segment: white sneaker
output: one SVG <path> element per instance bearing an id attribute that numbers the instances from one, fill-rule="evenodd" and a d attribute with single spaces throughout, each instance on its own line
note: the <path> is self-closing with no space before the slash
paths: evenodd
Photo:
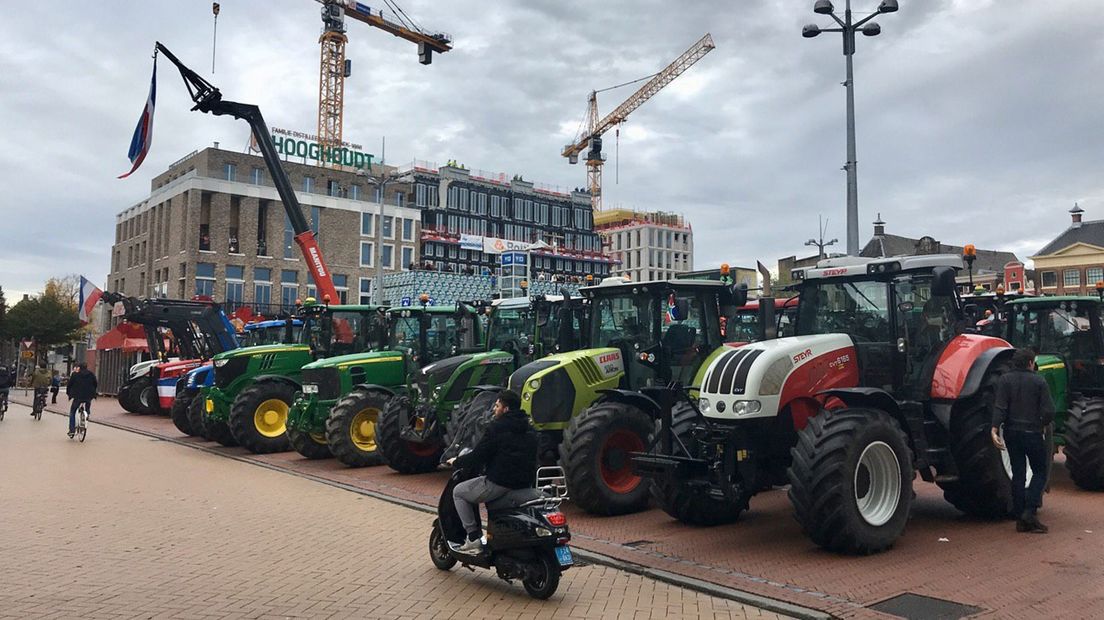
<path id="1" fill-rule="evenodd" d="M 456 549 L 456 552 L 474 555 L 482 554 L 483 548 L 482 540 L 478 538 L 474 540 L 469 540 Z"/>

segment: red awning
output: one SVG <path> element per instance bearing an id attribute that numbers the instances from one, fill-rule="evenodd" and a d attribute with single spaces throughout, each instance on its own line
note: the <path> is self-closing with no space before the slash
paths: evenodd
<path id="1" fill-rule="evenodd" d="M 136 324 L 124 322 L 97 338 L 95 349 L 100 351 L 117 349 L 121 349 L 127 353 L 138 351 L 148 351 L 148 345 L 145 335 L 144 326 Z"/>

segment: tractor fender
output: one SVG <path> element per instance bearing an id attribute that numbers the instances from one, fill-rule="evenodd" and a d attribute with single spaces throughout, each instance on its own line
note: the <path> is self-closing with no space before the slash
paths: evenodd
<path id="1" fill-rule="evenodd" d="M 976 393 L 990 365 L 1005 355 L 1010 355 L 1014 349 L 1002 339 L 974 334 L 960 334 L 951 340 L 940 354 L 933 373 L 930 394 L 933 400 L 953 401 L 968 397 Z"/>
<path id="2" fill-rule="evenodd" d="M 371 384 L 366 383 L 362 384 L 354 385 L 353 389 L 364 389 L 370 391 L 383 392 L 390 396 L 394 396 L 397 394 L 395 390 L 389 387 L 377 384 Z"/>
<path id="3" fill-rule="evenodd" d="M 899 411 L 899 406 L 896 400 L 887 391 L 873 387 L 853 387 L 851 388 L 835 388 L 819 392 L 818 395 L 828 398 L 837 398 L 849 407 L 869 407 L 884 411 L 897 418 Z"/>
<path id="4" fill-rule="evenodd" d="M 961 391 L 958 396 L 960 399 L 970 397 L 976 394 L 980 388 L 988 371 L 993 365 L 1010 359 L 1014 352 L 1015 348 L 992 348 L 984 351 L 975 359 L 967 375 Z"/>
<path id="5" fill-rule="evenodd" d="M 626 404 L 637 408 L 654 418 L 659 416 L 662 412 L 659 404 L 653 399 L 643 394 L 631 390 L 619 389 L 602 389 L 597 391 L 601 395 L 598 402 L 616 402 Z"/>
<path id="6" fill-rule="evenodd" d="M 478 385 L 469 387 L 465 389 L 465 392 L 477 393 L 480 392 L 488 392 L 497 393 L 507 389 L 503 386 L 490 384 L 488 385 Z"/>

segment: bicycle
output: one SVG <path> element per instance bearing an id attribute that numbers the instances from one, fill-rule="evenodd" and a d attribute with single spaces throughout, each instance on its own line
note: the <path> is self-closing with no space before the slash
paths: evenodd
<path id="1" fill-rule="evenodd" d="M 36 389 L 32 409 L 32 414 L 36 420 L 41 420 L 43 410 L 46 408 L 46 398 L 49 390 Z"/>
<path id="2" fill-rule="evenodd" d="M 87 405 L 85 402 L 81 402 L 76 413 L 75 419 L 74 434 L 78 441 L 83 443 L 86 437 L 87 429 L 87 423 L 89 416 Z"/>
<path id="3" fill-rule="evenodd" d="M 3 420 L 5 414 L 8 408 L 8 401 L 9 389 L 5 388 L 6 389 L 0 389 L 0 420 Z"/>

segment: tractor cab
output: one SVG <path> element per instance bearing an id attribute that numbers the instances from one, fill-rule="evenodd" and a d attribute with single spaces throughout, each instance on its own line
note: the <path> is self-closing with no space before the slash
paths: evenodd
<path id="1" fill-rule="evenodd" d="M 409 353 L 414 362 L 424 365 L 460 352 L 478 349 L 482 343 L 481 326 L 472 307 L 465 304 L 459 304 L 452 306 L 422 306 L 391 308 L 388 312 L 388 347 Z"/>
<path id="2" fill-rule="evenodd" d="M 690 384 L 704 361 L 721 344 L 718 293 L 729 289 L 720 282 L 701 280 L 674 280 L 640 283 L 603 283 L 580 291 L 590 300 L 589 348 L 618 348 L 623 364 L 624 376 L 620 387 L 631 389 L 674 381 Z"/>
<path id="3" fill-rule="evenodd" d="M 300 342 L 303 323 L 300 319 L 290 319 L 284 320 L 267 320 L 246 324 L 243 329 L 244 333 L 240 337 L 241 347 Z"/>
<path id="4" fill-rule="evenodd" d="M 737 345 L 763 340 L 769 337 L 764 328 L 764 313 L 762 312 L 760 299 L 754 299 L 741 306 L 732 314 L 724 320 L 723 336 L 726 343 Z M 773 299 L 774 311 L 773 315 L 776 329 L 775 334 L 778 338 L 793 335 L 798 303 L 798 296 L 786 298 Z"/>
<path id="5" fill-rule="evenodd" d="M 1081 393 L 1104 393 L 1104 341 L 1101 312 L 1104 305 L 1098 297 L 1088 296 L 1029 297 L 1006 304 L 1007 340 L 1015 346 L 1033 348 L 1037 353 L 1038 368 L 1051 385 L 1057 410 L 1064 411 L 1066 403 L 1066 388 Z"/>
<path id="6" fill-rule="evenodd" d="M 566 299 L 562 296 L 539 296 L 530 298 L 522 297 L 491 301 L 488 321 L 486 351 L 505 351 L 514 356 L 514 368 L 549 354 L 580 348 L 580 340 L 584 337 L 585 309 L 581 299 Z"/>
<path id="7" fill-rule="evenodd" d="M 795 334 L 802 336 L 846 333 L 855 344 L 860 385 L 882 389 L 909 398 L 926 399 L 936 357 L 954 336 L 963 331 L 963 317 L 955 286 L 956 269 L 962 261 L 956 256 L 932 255 L 860 262 L 853 258 L 837 259 L 846 264 L 836 265 L 824 260 L 816 269 L 805 270 L 797 288 L 800 298 L 796 315 Z"/>
<path id="8" fill-rule="evenodd" d="M 363 352 L 377 348 L 383 343 L 387 324 L 379 306 L 335 306 L 314 303 L 309 300 L 300 308 L 299 317 L 303 325 L 300 342 L 309 345 L 314 358 L 319 359 Z"/>

